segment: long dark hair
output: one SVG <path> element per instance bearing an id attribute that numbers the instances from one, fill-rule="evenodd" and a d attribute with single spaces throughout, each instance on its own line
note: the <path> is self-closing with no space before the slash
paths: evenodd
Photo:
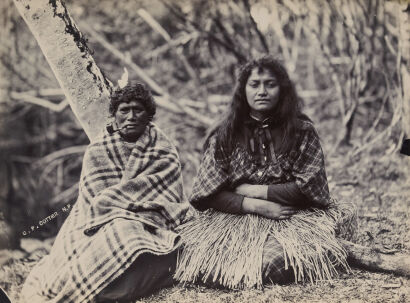
<path id="1" fill-rule="evenodd" d="M 253 69 L 267 70 L 273 73 L 277 80 L 279 85 L 279 104 L 270 112 L 270 117 L 275 121 L 275 125 L 281 129 L 282 138 L 280 152 L 285 153 L 289 152 L 292 147 L 294 136 L 298 126 L 298 117 L 309 121 L 309 118 L 301 113 L 300 102 L 294 87 L 284 66 L 270 55 L 266 55 L 258 59 L 252 59 L 239 68 L 237 80 L 230 106 L 220 122 L 213 128 L 209 132 L 205 144 L 206 148 L 209 139 L 212 135 L 216 135 L 216 152 L 215 157 L 219 158 L 224 155 L 229 155 L 233 150 L 243 132 L 244 122 L 249 116 L 250 108 L 247 101 L 245 89 L 249 77 Z"/>

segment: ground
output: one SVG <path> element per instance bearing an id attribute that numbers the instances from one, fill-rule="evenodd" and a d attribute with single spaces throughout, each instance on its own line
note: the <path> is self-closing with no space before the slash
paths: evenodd
<path id="1" fill-rule="evenodd" d="M 161 302 L 192 302 L 203 303 L 208 302 L 221 303 L 250 302 L 254 303 L 298 302 L 352 302 L 356 303 L 363 302 L 377 302 L 381 303 L 390 302 L 408 302 L 410 287 L 409 279 L 395 277 L 391 275 L 372 273 L 354 269 L 352 273 L 342 275 L 339 279 L 332 281 L 321 282 L 315 285 L 308 284 L 304 285 L 295 285 L 295 284 L 283 286 L 274 285 L 266 288 L 262 291 L 255 290 L 239 291 L 225 291 L 208 289 L 203 287 L 177 287 L 161 291 L 159 294 L 138 302 L 152 303 Z"/>
<path id="2" fill-rule="evenodd" d="M 363 245 L 381 248 L 392 253 L 396 252 L 409 254 L 408 213 L 408 208 L 410 197 L 410 185 L 406 176 L 406 163 L 409 159 L 397 154 L 385 157 L 381 157 L 382 152 L 376 152 L 363 158 L 333 157 L 327 159 L 327 170 L 329 178 L 329 184 L 333 195 L 339 200 L 349 200 L 358 206 L 358 224 L 356 242 Z M 352 268 L 352 272 L 342 274 L 339 278 L 332 281 L 323 281 L 316 284 L 273 286 L 266 287 L 263 291 L 257 290 L 232 291 L 206 288 L 202 286 L 182 285 L 163 290 L 155 295 L 136 302 L 154 303 L 161 302 L 222 302 L 341 302 L 410 302 L 410 279 L 383 273 L 374 273 L 360 269 Z M 51 246 L 52 240 L 44 241 L 24 239 L 22 245 L 29 253 L 19 251 L 7 252 L 3 251 L 3 258 L 9 258 L 0 271 L 0 286 L 7 292 L 14 302 L 17 301 L 22 284 L 30 269 L 40 257 L 46 253 Z"/>

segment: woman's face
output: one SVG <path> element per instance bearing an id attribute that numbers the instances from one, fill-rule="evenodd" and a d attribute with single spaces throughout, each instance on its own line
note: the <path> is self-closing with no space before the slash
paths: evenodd
<path id="1" fill-rule="evenodd" d="M 280 90 L 278 81 L 272 72 L 266 69 L 254 68 L 251 73 L 246 83 L 245 90 L 247 101 L 251 109 L 251 115 L 257 118 L 265 119 L 269 112 L 276 107 L 279 101 L 279 94 Z"/>
<path id="2" fill-rule="evenodd" d="M 120 103 L 114 116 L 117 127 L 122 137 L 128 141 L 136 141 L 144 131 L 148 123 L 148 115 L 146 111 L 144 106 L 137 101 L 126 102 Z"/>

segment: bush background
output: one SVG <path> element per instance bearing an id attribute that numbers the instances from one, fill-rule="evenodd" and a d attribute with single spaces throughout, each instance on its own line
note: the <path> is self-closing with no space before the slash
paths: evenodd
<path id="1" fill-rule="evenodd" d="M 114 85 L 128 69 L 129 81 L 139 81 L 141 75 L 133 67 L 138 66 L 170 95 L 169 102 L 181 106 L 178 114 L 159 107 L 155 122 L 167 133 L 178 149 L 183 167 L 185 191 L 189 195 L 199 160 L 203 139 L 207 128 L 225 108 L 232 93 L 237 66 L 248 58 L 269 52 L 283 60 L 304 104 L 304 110 L 314 121 L 321 137 L 326 159 L 330 189 L 337 199 L 354 201 L 359 208 L 358 243 L 378 247 L 392 251 L 408 252 L 408 209 L 410 188 L 407 167 L 409 160 L 398 153 L 404 135 L 403 124 L 404 85 L 400 68 L 408 66 L 408 52 L 402 52 L 403 44 L 408 42 L 408 36 L 402 36 L 404 24 L 400 22 L 401 7 L 397 1 L 368 0 L 328 1 L 298 0 L 232 1 L 132 0 L 116 1 L 79 0 L 66 2 L 69 11 L 86 38 L 97 64 Z M 13 294 L 17 292 L 31 264 L 47 251 L 52 240 L 68 213 L 61 210 L 75 202 L 83 152 L 88 140 L 66 103 L 57 83 L 35 40 L 10 0 L 0 3 L 0 74 L 0 207 L 4 237 L 0 235 L 1 255 L 0 286 Z M 160 301 L 166 297 L 169 302 L 207 300 L 260 302 L 301 301 L 311 296 L 310 300 L 338 301 L 370 298 L 374 301 L 406 301 L 409 280 L 385 275 L 356 271 L 338 281 L 318 286 L 274 286 L 266 292 L 229 292 L 193 287 L 186 290 L 178 287 L 162 292 L 151 300 Z M 60 215 L 32 233 L 30 227 L 56 211 Z M 113 49 L 127 57 L 128 63 L 115 56 Z M 155 98 L 162 98 L 161 93 L 154 90 Z"/>

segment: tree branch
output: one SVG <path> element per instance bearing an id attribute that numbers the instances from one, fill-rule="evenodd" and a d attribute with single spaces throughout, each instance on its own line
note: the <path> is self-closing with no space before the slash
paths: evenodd
<path id="1" fill-rule="evenodd" d="M 171 48 L 173 48 L 187 43 L 191 40 L 198 37 L 199 33 L 196 31 L 193 32 L 188 34 L 184 34 L 183 36 L 176 38 L 156 48 L 151 51 L 146 53 L 143 58 L 152 58 L 158 56 L 163 53 L 167 51 Z"/>
<path id="2" fill-rule="evenodd" d="M 156 101 L 159 105 L 172 112 L 177 113 L 185 113 L 195 120 L 200 122 L 206 125 L 210 125 L 213 120 L 205 116 L 187 108 L 183 106 L 176 101 L 174 102 L 171 101 L 172 99 L 168 92 L 157 84 L 150 76 L 145 73 L 145 71 L 136 64 L 129 58 L 127 57 L 116 48 L 105 40 L 102 36 L 95 31 L 88 25 L 84 23 L 81 23 L 81 27 L 91 34 L 100 44 L 113 54 L 113 55 L 132 68 L 142 80 L 148 84 L 159 96 L 155 97 Z"/>
<path id="3" fill-rule="evenodd" d="M 57 104 L 54 103 L 47 100 L 32 96 L 26 93 L 12 92 L 11 91 L 10 96 L 10 97 L 15 100 L 21 101 L 41 106 L 55 112 L 60 112 L 62 111 L 69 105 L 67 99 L 65 99 L 59 103 Z"/>
<path id="4" fill-rule="evenodd" d="M 145 21 L 156 31 L 170 44 L 172 41 L 171 37 L 165 29 L 144 9 L 140 9 L 139 8 L 138 13 L 141 17 Z M 198 89 L 201 89 L 201 85 L 200 80 L 197 74 L 189 63 L 186 57 L 183 53 L 183 52 L 178 50 L 175 46 L 170 46 L 177 55 L 181 61 L 191 78 L 195 81 L 197 86 L 198 86 Z"/>
<path id="5" fill-rule="evenodd" d="M 197 31 L 206 35 L 209 40 L 212 40 L 224 48 L 235 56 L 239 63 L 243 63 L 246 61 L 246 57 L 229 44 L 220 39 L 215 35 L 211 32 L 204 30 L 202 26 L 191 20 L 188 20 L 186 17 L 164 0 L 160 0 L 170 11 L 173 14 L 184 23 L 193 26 Z"/>

